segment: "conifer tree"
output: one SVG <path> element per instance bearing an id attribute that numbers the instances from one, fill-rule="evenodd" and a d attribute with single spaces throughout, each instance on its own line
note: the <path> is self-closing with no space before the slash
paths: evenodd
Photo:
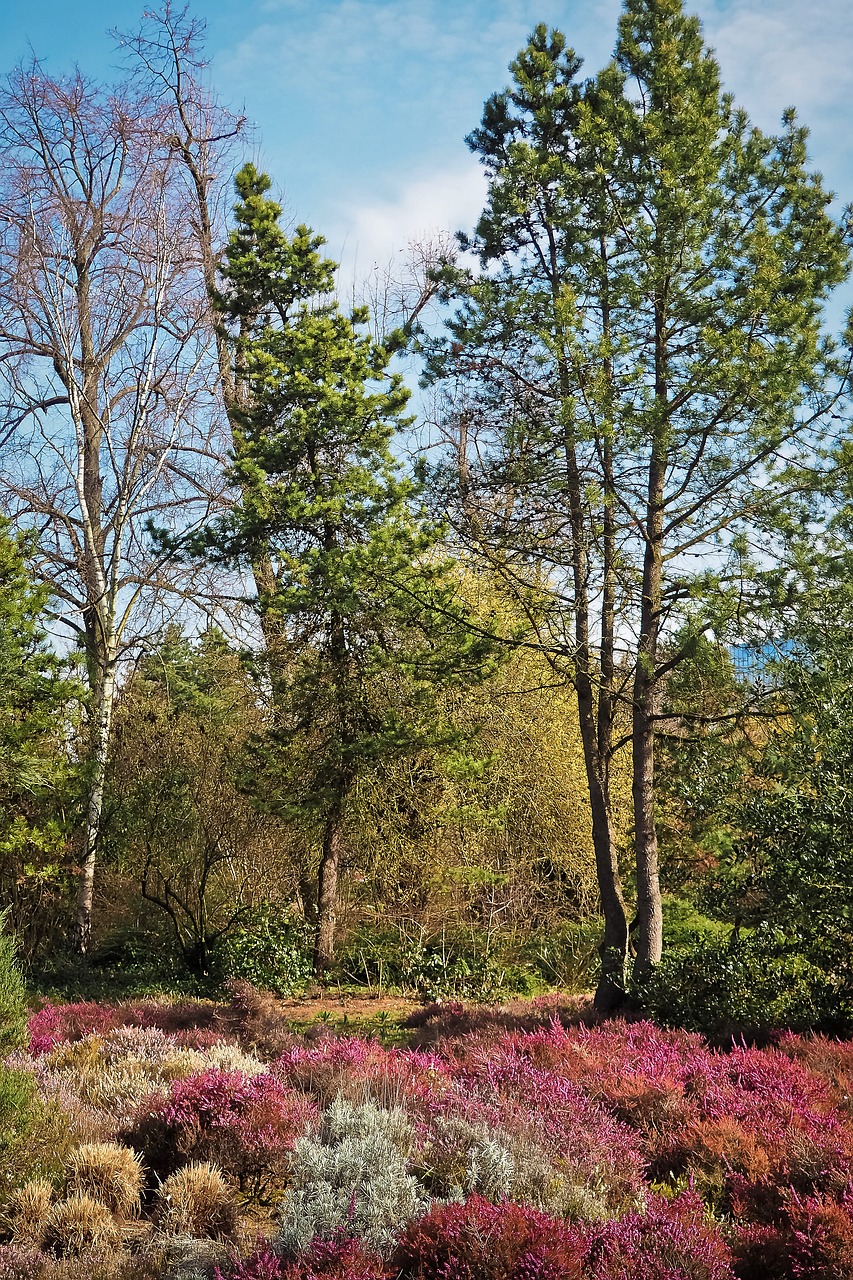
<path id="1" fill-rule="evenodd" d="M 486 271 L 460 284 L 460 303 L 448 337 L 430 347 L 430 376 L 464 390 L 448 420 L 457 475 L 456 507 L 472 541 L 527 603 L 540 645 L 577 692 L 605 925 L 600 1005 L 622 998 L 630 929 L 611 817 L 609 773 L 615 751 L 628 744 L 632 754 L 637 967 L 642 971 L 661 956 L 662 925 L 655 816 L 655 748 L 667 675 L 701 635 L 736 638 L 749 608 L 754 545 L 771 556 L 773 519 L 790 494 L 791 463 L 809 455 L 847 381 L 846 360 L 822 334 L 822 303 L 850 269 L 844 229 L 827 210 L 831 197 L 807 166 L 806 133 L 789 110 L 778 138 L 763 135 L 721 90 L 719 68 L 680 0 L 625 0 L 614 59 L 595 79 L 579 80 L 580 61 L 561 33 L 539 26 L 511 66 L 512 85 L 488 100 L 481 125 L 468 140 L 489 177 L 489 197 L 472 242 Z"/>
<path id="2" fill-rule="evenodd" d="M 0 520 L 0 890 L 12 920 L 30 952 L 39 942 L 40 922 L 47 901 L 53 902 L 54 914 L 62 913 L 68 819 L 73 813 L 76 784 L 67 744 L 71 704 L 81 692 L 62 661 L 49 649 L 43 620 L 49 591 L 33 578 L 28 561 L 32 546 L 27 536 L 13 534 L 5 521 Z"/>
<path id="3" fill-rule="evenodd" d="M 256 759 L 270 808 L 314 823 L 320 847 L 317 905 L 316 966 L 321 973 L 333 959 L 340 870 L 345 853 L 347 800 L 363 771 L 430 743 L 455 742 L 454 731 L 439 717 L 435 692 L 451 683 L 481 680 L 490 670 L 492 643 L 477 635 L 439 542 L 439 532 L 418 511 L 417 482 L 403 474 L 390 449 L 395 431 L 404 423 L 408 394 L 399 376 L 388 372 L 389 355 L 359 328 L 368 321 L 363 308 L 346 317 L 332 298 L 334 264 L 319 255 L 323 240 L 301 226 L 289 237 L 280 226 L 281 207 L 267 196 L 270 179 L 247 164 L 237 176 L 236 226 L 228 244 L 220 311 L 231 340 L 238 380 L 247 388 L 232 474 L 242 499 L 236 509 L 208 531 L 207 546 L 214 555 L 249 565 L 266 556 L 273 565 L 275 588 L 258 599 L 259 611 L 287 641 L 284 656 L 276 655 L 275 728 L 259 745 Z"/>

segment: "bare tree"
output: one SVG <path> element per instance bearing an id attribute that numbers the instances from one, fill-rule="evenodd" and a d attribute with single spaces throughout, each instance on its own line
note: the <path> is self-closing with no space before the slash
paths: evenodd
<path id="1" fill-rule="evenodd" d="M 65 80 L 51 79 L 36 62 L 13 73 L 0 97 L 0 142 L 4 160 L 0 191 L 0 389 L 5 450 L 0 465 L 3 504 L 15 521 L 38 529 L 41 571 L 52 587 L 59 620 L 77 637 L 85 652 L 89 686 L 88 790 L 73 940 L 81 954 L 89 948 L 94 875 L 118 660 L 175 581 L 145 530 L 151 521 L 179 528 L 205 517 L 221 486 L 220 469 L 210 466 L 215 413 L 209 390 L 209 329 L 189 209 L 163 138 L 163 114 L 154 101 L 126 88 L 106 91 L 77 74 Z"/>

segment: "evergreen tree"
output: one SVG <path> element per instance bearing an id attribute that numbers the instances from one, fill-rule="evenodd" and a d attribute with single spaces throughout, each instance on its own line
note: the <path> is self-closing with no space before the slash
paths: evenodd
<path id="1" fill-rule="evenodd" d="M 661 956 L 662 927 L 655 814 L 655 743 L 667 675 L 703 634 L 736 639 L 749 607 L 752 545 L 788 500 L 790 463 L 809 454 L 845 384 L 846 369 L 822 334 L 822 303 L 850 269 L 844 230 L 826 210 L 831 197 L 807 167 L 806 134 L 789 110 L 778 138 L 762 135 L 721 91 L 718 66 L 680 0 L 625 0 L 613 62 L 587 83 L 577 78 L 581 63 L 560 33 L 540 25 L 512 65 L 512 85 L 487 101 L 481 126 L 468 140 L 489 176 L 489 197 L 472 243 L 487 271 L 466 283 L 449 338 L 430 347 L 431 376 L 464 389 L 452 415 L 457 510 L 472 540 L 527 601 L 540 644 L 576 690 L 592 804 L 594 840 L 605 922 L 600 1005 L 621 999 L 630 931 L 611 816 L 609 774 L 614 752 L 627 743 L 632 753 L 637 966 L 642 971 Z M 761 535 L 762 555 L 773 554 L 772 536 Z"/>
<path id="2" fill-rule="evenodd" d="M 347 803 L 357 779 L 366 771 L 430 743 L 455 742 L 456 735 L 438 713 L 435 690 L 455 683 L 477 681 L 489 673 L 491 644 L 474 629 L 434 527 L 418 511 L 418 483 L 403 474 L 390 449 L 394 433 L 403 424 L 408 395 L 399 376 L 388 372 L 389 355 L 359 328 L 368 321 L 365 309 L 346 317 L 331 298 L 334 264 L 319 255 L 323 240 L 301 226 L 290 238 L 279 225 L 281 207 L 267 196 L 270 180 L 248 164 L 237 176 L 236 227 L 229 242 L 220 310 L 232 340 L 237 380 L 245 389 L 233 475 L 242 498 L 236 510 L 208 532 L 207 546 L 216 556 L 250 565 L 265 556 L 273 564 L 275 587 L 257 601 L 262 616 L 285 641 L 274 659 L 275 728 L 258 745 L 256 768 L 262 773 L 269 807 L 314 824 L 320 847 L 317 904 L 316 965 L 320 972 L 333 960 L 340 869 L 345 852 Z"/>
<path id="3" fill-rule="evenodd" d="M 4 901 L 11 909 L 11 924 L 18 930 L 29 953 L 43 940 L 38 936 L 64 913 L 67 872 L 65 853 L 73 811 L 76 786 L 69 751 L 71 702 L 80 691 L 47 643 L 44 625 L 48 589 L 34 580 L 28 565 L 29 541 L 25 535 L 14 535 L 6 522 L 0 521 L 0 879 Z"/>

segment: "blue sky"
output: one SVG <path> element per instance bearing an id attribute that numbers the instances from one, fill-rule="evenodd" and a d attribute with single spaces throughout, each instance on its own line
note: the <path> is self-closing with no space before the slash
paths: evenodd
<path id="1" fill-rule="evenodd" d="M 226 103 L 243 107 L 256 126 L 255 155 L 284 191 L 289 214 L 326 234 L 331 251 L 359 276 L 404 248 L 409 238 L 434 229 L 450 230 L 473 223 L 482 201 L 482 181 L 462 139 L 478 122 L 484 98 L 507 82 L 506 66 L 538 20 L 562 27 L 592 73 L 612 51 L 619 0 L 241 0 L 200 0 L 193 8 L 207 19 L 213 81 Z M 709 41 L 717 51 L 726 85 L 763 128 L 773 129 L 784 107 L 793 103 L 811 129 L 814 162 L 844 202 L 853 199 L 853 133 L 849 95 L 853 82 L 853 3 L 843 0 L 693 0 Z M 56 74 L 76 62 L 95 78 L 110 78 L 117 60 L 105 29 L 135 27 L 142 0 L 33 0 L 13 6 L 6 0 L 0 32 L 0 65 L 8 69 L 32 47 Z"/>

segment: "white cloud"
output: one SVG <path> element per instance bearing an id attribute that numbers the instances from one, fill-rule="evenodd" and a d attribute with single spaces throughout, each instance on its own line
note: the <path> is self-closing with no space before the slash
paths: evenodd
<path id="1" fill-rule="evenodd" d="M 405 254 L 410 242 L 426 240 L 439 233 L 452 234 L 461 229 L 472 229 L 485 203 L 486 182 L 479 164 L 472 158 L 454 167 L 409 177 L 401 182 L 394 197 L 340 208 L 335 231 L 329 238 L 332 251 L 342 261 L 342 276 L 366 277 L 376 267 L 381 269 L 400 254 Z"/>
<path id="2" fill-rule="evenodd" d="M 716 50 L 725 84 L 763 130 L 776 131 L 784 108 L 794 105 L 802 122 L 811 129 L 813 154 L 834 188 L 850 181 L 853 150 L 849 125 L 850 69 L 853 58 L 853 6 L 849 0 L 744 0 L 710 5 L 706 2 L 699 5 L 707 38 Z"/>

